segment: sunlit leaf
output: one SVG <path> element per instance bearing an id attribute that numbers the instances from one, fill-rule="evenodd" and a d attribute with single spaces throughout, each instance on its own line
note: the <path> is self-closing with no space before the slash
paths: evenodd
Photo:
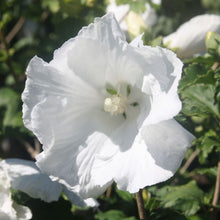
<path id="1" fill-rule="evenodd" d="M 220 149 L 220 139 L 218 134 L 213 130 L 209 130 L 209 131 L 204 134 L 206 135 L 204 135 L 197 140 L 197 146 L 200 151 L 199 157 L 200 163 L 205 163 L 207 160 L 208 155 L 212 152 L 215 147 L 218 149 Z"/>
<path id="2" fill-rule="evenodd" d="M 180 211 L 185 215 L 188 216 L 193 215 L 198 212 L 202 204 L 203 197 L 204 195 L 203 191 L 198 188 L 194 180 L 188 183 L 188 184 L 180 186 L 168 186 L 164 187 L 157 192 L 157 197 L 158 195 L 161 201 L 161 206 L 165 208 L 171 208 L 175 210 Z"/>
<path id="3" fill-rule="evenodd" d="M 197 84 L 189 87 L 183 90 L 181 94 L 182 95 L 183 103 L 183 110 L 182 108 L 183 113 L 189 116 L 198 116 L 203 115 L 207 116 L 207 114 L 211 114 L 212 116 L 220 118 L 220 115 L 217 106 L 214 102 L 215 87 L 213 85 Z"/>
<path id="4" fill-rule="evenodd" d="M 99 213 L 95 215 L 95 220 L 136 220 L 136 218 L 134 217 L 126 217 L 124 213 L 122 211 L 116 210 L 109 210 L 111 211 L 103 212 L 99 212 Z"/>
<path id="5" fill-rule="evenodd" d="M 126 191 L 124 191 L 118 190 L 116 187 L 116 191 L 120 198 L 121 197 L 123 200 L 127 201 L 131 201 L 135 199 L 135 196 L 132 194 Z"/>
<path id="6" fill-rule="evenodd" d="M 14 127 L 19 126 L 23 126 L 21 108 L 21 102 L 20 95 L 11 89 L 7 88 L 3 88 L 1 89 L 0 90 L 0 110 L 2 110 L 3 118 L 3 126 L 10 126 Z"/>

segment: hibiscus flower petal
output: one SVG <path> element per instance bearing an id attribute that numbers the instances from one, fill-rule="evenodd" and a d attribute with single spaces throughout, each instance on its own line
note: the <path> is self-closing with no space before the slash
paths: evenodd
<path id="1" fill-rule="evenodd" d="M 191 142 L 194 138 L 193 136 L 173 119 L 164 121 L 154 125 L 147 126 L 142 129 L 141 136 L 137 137 L 137 138 L 134 144 L 128 151 L 124 152 L 120 152 L 115 158 L 115 162 L 114 167 L 110 168 L 118 170 L 114 179 L 116 182 L 119 189 L 128 191 L 131 193 L 135 193 L 141 188 L 161 182 L 166 180 L 173 176 L 176 171 L 180 165 L 187 149 L 190 146 Z"/>
<path id="2" fill-rule="evenodd" d="M 136 120 L 128 120 L 115 130 L 107 134 L 107 135 L 99 132 L 95 132 L 90 136 L 88 138 L 86 142 L 87 145 L 79 151 L 76 159 L 77 163 L 80 188 L 80 195 L 85 198 L 92 197 L 96 197 L 103 193 L 107 188 L 115 179 L 115 174 L 119 168 L 121 170 L 121 165 L 117 163 L 118 169 L 115 165 L 115 161 L 116 163 L 119 154 L 125 154 L 132 146 L 138 132 L 139 126 Z M 120 163 L 120 159 L 118 162 Z"/>
<path id="3" fill-rule="evenodd" d="M 178 96 L 177 90 L 179 81 L 181 77 L 182 69 L 182 63 L 176 56 L 173 52 L 168 50 L 157 47 L 158 48 L 148 48 L 145 50 L 150 52 L 144 55 L 146 58 L 146 62 L 150 64 L 146 68 L 146 74 L 144 78 L 143 84 L 142 91 L 151 96 L 151 107 L 150 112 L 144 123 L 147 124 L 152 124 L 157 123 L 161 121 L 170 119 L 177 115 L 181 109 L 181 102 Z"/>
<path id="4" fill-rule="evenodd" d="M 92 23 L 88 26 L 87 27 L 83 27 L 81 31 L 79 32 L 78 36 L 80 37 L 87 38 L 91 39 L 91 38 L 99 40 L 102 43 L 109 44 L 110 47 L 111 45 L 116 40 L 120 39 L 124 41 L 126 41 L 125 36 L 121 30 L 113 14 L 111 13 L 109 13 L 107 14 L 101 18 L 95 18 L 94 23 Z"/>
<path id="5" fill-rule="evenodd" d="M 18 219 L 22 220 L 31 219 L 32 215 L 31 210 L 27 207 L 17 204 L 13 201 L 11 197 L 12 197 L 10 189 L 11 185 L 10 184 L 10 179 L 8 174 L 6 170 L 1 166 L 0 167 L 0 195 L 1 193 L 0 200 L 0 219 L 5 219 L 3 220 L 10 219 L 8 220 L 14 219 Z M 2 164 L 2 160 L 0 163 Z"/>
<path id="6" fill-rule="evenodd" d="M 12 188 L 19 190 L 26 193 L 33 198 L 37 198 L 41 199 L 46 202 L 50 202 L 58 200 L 63 191 L 67 197 L 73 204 L 81 207 L 85 207 L 89 206 L 93 207 L 98 206 L 98 202 L 94 199 L 84 200 L 79 196 L 78 192 L 79 190 L 68 185 L 65 181 L 52 176 L 49 176 L 41 172 L 34 162 L 26 160 L 18 159 L 8 159 L 0 161 L 0 168 L 7 172 L 10 183 Z M 24 214 L 27 212 L 20 212 Z"/>
<path id="7" fill-rule="evenodd" d="M 100 98 L 100 94 L 98 93 L 88 85 L 77 77 L 73 73 L 71 77 L 65 77 L 55 68 L 38 57 L 34 57 L 29 64 L 26 73 L 28 78 L 26 82 L 26 86 L 22 95 L 23 105 L 23 118 L 25 126 L 33 131 L 45 148 L 52 144 L 57 140 L 63 139 L 63 134 L 68 135 L 67 132 L 71 136 L 76 127 L 74 120 L 80 121 L 80 117 L 84 121 L 81 124 L 85 123 L 84 116 L 90 114 L 95 105 L 101 106 L 103 105 Z M 72 118 L 73 124 L 69 123 Z"/>
<path id="8" fill-rule="evenodd" d="M 47 202 L 58 200 L 59 197 L 62 191 L 62 186 L 58 183 L 51 180 L 48 175 L 41 173 L 35 163 L 31 161 L 18 159 L 8 159 L 0 162 L 0 167 L 7 171 L 9 176 L 12 188 L 22 191 L 34 198 L 39 198 Z"/>
<path id="9" fill-rule="evenodd" d="M 136 47 L 143 47 L 143 45 L 144 47 L 142 38 L 144 34 L 144 33 L 138 36 L 130 42 L 130 45 Z"/>
<path id="10" fill-rule="evenodd" d="M 13 202 L 13 207 L 15 210 L 17 215 L 17 219 L 20 220 L 30 219 L 32 218 L 32 214 L 30 209 L 28 207 L 19 205 L 17 203 Z"/>
<path id="11" fill-rule="evenodd" d="M 75 74 L 94 88 L 99 91 L 105 90 L 105 85 L 108 84 L 115 86 L 120 82 L 125 82 L 129 84 L 133 85 L 142 79 L 143 75 L 143 68 L 139 61 L 140 59 L 140 55 L 134 51 L 134 49 L 124 42 L 119 39 L 112 42 L 110 48 L 107 43 L 102 42 L 98 39 L 93 39 L 91 35 L 91 39 L 87 38 L 79 37 L 76 41 L 74 45 L 68 54 L 68 64 L 70 69 L 74 70 Z M 105 40 L 108 41 L 108 39 Z"/>

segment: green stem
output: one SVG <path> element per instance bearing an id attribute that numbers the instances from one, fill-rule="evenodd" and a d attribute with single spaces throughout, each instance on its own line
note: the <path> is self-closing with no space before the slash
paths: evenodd
<path id="1" fill-rule="evenodd" d="M 146 219 L 146 215 L 144 207 L 144 203 L 142 193 L 142 189 L 140 189 L 139 192 L 136 193 L 136 198 L 138 210 L 139 215 L 139 219 L 147 220 Z"/>
<path id="2" fill-rule="evenodd" d="M 214 207 L 217 206 L 219 198 L 220 192 L 220 160 L 218 163 L 217 170 L 217 174 L 215 188 L 213 199 L 212 204 Z"/>

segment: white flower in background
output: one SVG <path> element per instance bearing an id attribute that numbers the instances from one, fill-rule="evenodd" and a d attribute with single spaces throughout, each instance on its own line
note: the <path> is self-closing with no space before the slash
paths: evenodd
<path id="1" fill-rule="evenodd" d="M 30 62 L 26 71 L 27 79 L 24 91 L 22 95 L 23 105 L 23 118 L 25 126 L 35 134 L 43 145 L 43 152 L 37 156 L 37 164 L 43 172 L 63 179 L 72 186 L 79 187 L 81 196 L 85 198 L 99 196 L 115 181 L 119 189 L 135 193 L 141 188 L 166 180 L 172 176 L 178 168 L 185 153 L 193 138 L 194 137 L 178 124 L 173 118 L 181 110 L 181 104 L 177 92 L 178 82 L 181 76 L 182 64 L 173 52 L 159 47 L 153 48 L 148 46 L 144 46 L 140 36 L 129 45 L 125 40 L 125 36 L 121 31 L 117 22 L 112 14 L 108 14 L 101 18 L 96 18 L 94 22 L 80 31 L 77 37 L 70 39 L 54 52 L 53 60 L 48 63 L 35 56 Z"/>
<path id="2" fill-rule="evenodd" d="M 11 195 L 10 187 L 11 187 L 8 175 L 6 171 L 0 167 L 0 219 L 3 220 L 23 220 L 30 219 L 32 218 L 32 214 L 29 208 L 25 206 L 20 205 L 16 203 L 12 200 Z"/>
<path id="3" fill-rule="evenodd" d="M 157 5 L 161 5 L 161 1 L 163 0 L 152 0 L 153 3 Z"/>
<path id="4" fill-rule="evenodd" d="M 119 5 L 116 4 L 115 0 L 110 0 L 110 4 L 108 5 L 106 9 L 107 13 L 110 12 L 114 13 L 115 17 L 119 23 L 120 24 L 120 28 L 124 31 L 128 31 L 128 29 L 125 19 L 129 12 L 130 8 L 129 4 Z"/>
<path id="5" fill-rule="evenodd" d="M 8 159 L 0 161 L 0 168 L 7 172 L 8 179 L 12 188 L 24 192 L 33 198 L 37 198 L 47 202 L 57 201 L 59 198 L 62 192 L 64 192 L 69 200 L 75 205 L 82 207 L 92 206 L 97 206 L 98 204 L 94 199 L 90 199 L 84 200 L 80 198 L 77 192 L 72 190 L 70 186 L 64 181 L 54 177 L 50 177 L 47 175 L 42 173 L 33 161 L 24 160 L 20 159 Z"/>
<path id="6" fill-rule="evenodd" d="M 128 30 L 129 36 L 134 37 L 136 37 L 142 33 L 147 29 L 147 26 L 143 19 L 141 15 L 136 13 L 132 11 L 130 11 L 126 17 L 126 22 Z"/>
<path id="7" fill-rule="evenodd" d="M 179 57 L 184 58 L 189 58 L 196 54 L 202 53 L 206 51 L 205 42 L 207 32 L 211 31 L 216 32 L 220 34 L 220 16 L 218 15 L 214 15 L 204 14 L 206 15 L 201 15 L 194 17 L 187 22 L 181 25 L 177 30 L 177 31 L 163 38 L 163 43 L 168 46 L 167 47 L 171 49 L 175 49 L 176 52 Z"/>
<path id="8" fill-rule="evenodd" d="M 115 0 L 110 0 L 110 3 L 106 10 L 108 14 L 109 12 L 114 13 L 115 16 L 120 25 L 120 27 L 124 32 L 128 33 L 133 36 L 137 36 L 143 32 L 148 28 L 151 27 L 156 24 L 157 20 L 157 16 L 155 11 L 147 2 L 145 5 L 145 9 L 144 13 L 142 13 L 138 14 L 131 10 L 129 4 L 119 5 L 117 5 Z"/>
<path id="9" fill-rule="evenodd" d="M 151 27 L 155 25 L 157 21 L 157 15 L 155 11 L 150 5 L 151 4 L 146 3 L 145 6 L 146 10 L 141 15 L 143 19 L 148 27 Z"/>

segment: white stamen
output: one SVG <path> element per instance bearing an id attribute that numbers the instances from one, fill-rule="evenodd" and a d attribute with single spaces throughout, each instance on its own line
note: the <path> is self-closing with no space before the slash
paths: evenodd
<path id="1" fill-rule="evenodd" d="M 125 98 L 123 97 L 119 94 L 115 95 L 113 95 L 110 97 L 105 99 L 104 102 L 104 109 L 105 111 L 110 113 L 111 115 L 115 115 L 124 113 L 125 109 Z"/>

